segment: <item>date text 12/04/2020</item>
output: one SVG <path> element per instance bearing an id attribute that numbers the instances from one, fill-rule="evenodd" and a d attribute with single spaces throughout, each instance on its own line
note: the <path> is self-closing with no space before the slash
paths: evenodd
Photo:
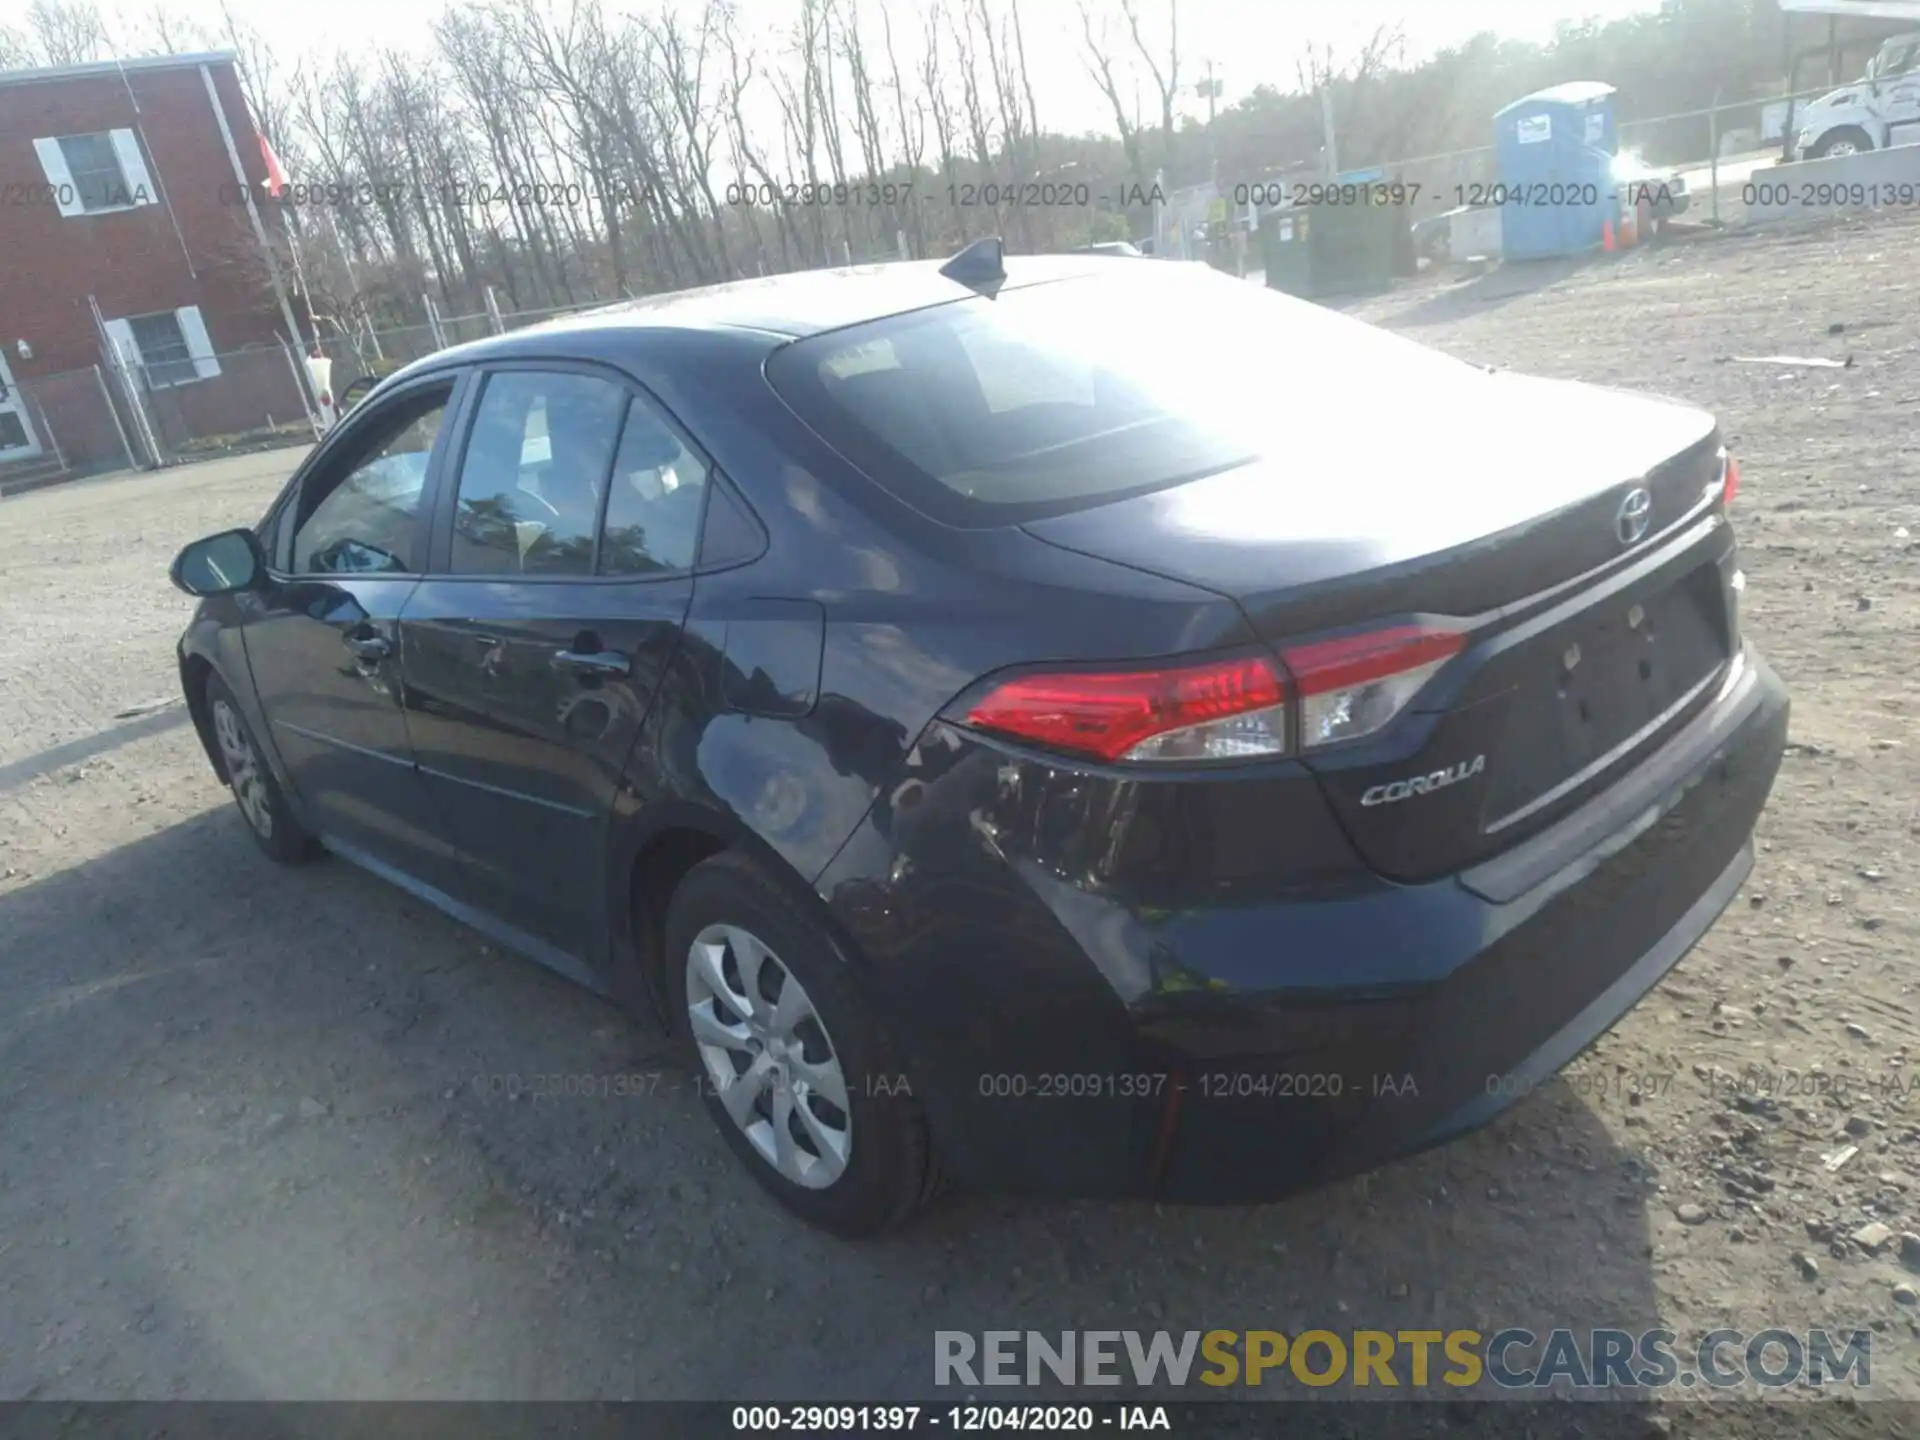
<path id="1" fill-rule="evenodd" d="M 827 1433 L 906 1433 L 926 1430 L 962 1433 L 1136 1431 L 1171 1432 L 1174 1428 L 1167 1406 L 1151 1404 L 970 1404 L 941 1406 L 913 1405 L 799 1403 L 733 1406 L 730 1413 L 731 1428 L 737 1432 L 822 1434 Z"/>

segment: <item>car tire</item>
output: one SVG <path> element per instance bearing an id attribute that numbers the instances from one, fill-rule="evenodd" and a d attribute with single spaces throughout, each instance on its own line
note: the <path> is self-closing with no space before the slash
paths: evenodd
<path id="1" fill-rule="evenodd" d="M 228 787 L 255 843 L 270 858 L 280 864 L 300 864 L 316 857 L 320 848 L 317 841 L 295 817 L 282 790 L 269 767 L 231 690 L 217 674 L 208 674 L 204 697 L 209 729 L 220 756 Z"/>
<path id="2" fill-rule="evenodd" d="M 1869 153 L 1875 148 L 1872 139 L 1864 130 L 1853 126 L 1845 126 L 1824 135 L 1807 157 L 1814 160 L 1823 159 L 1845 148 L 1847 153 Z"/>
<path id="3" fill-rule="evenodd" d="M 674 1024 L 690 1055 L 704 1102 L 726 1141 L 762 1186 L 795 1215 L 828 1232 L 852 1239 L 873 1235 L 901 1224 L 937 1187 L 924 1116 L 904 1079 L 891 1042 L 840 949 L 798 896 L 743 853 L 725 852 L 696 866 L 679 884 L 667 910 L 664 952 Z"/>

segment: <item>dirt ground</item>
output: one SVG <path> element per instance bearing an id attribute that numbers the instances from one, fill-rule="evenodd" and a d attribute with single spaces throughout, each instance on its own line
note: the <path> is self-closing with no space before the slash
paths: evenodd
<path id="1" fill-rule="evenodd" d="M 0 1398 L 925 1397 L 936 1329 L 1619 1327 L 1633 1331 L 1873 1326 L 1873 1396 L 1920 1399 L 1920 1325 L 1899 1235 L 1920 1229 L 1920 1062 L 1912 969 L 1920 936 L 1920 598 L 1920 215 L 1647 249 L 1573 274 L 1512 272 L 1380 297 L 1360 312 L 1476 361 L 1669 393 L 1717 410 L 1741 458 L 1747 628 L 1795 691 L 1793 743 L 1761 830 L 1755 877 L 1708 939 L 1596 1051 L 1484 1133 L 1353 1183 L 1270 1207 L 1208 1210 L 951 1197 L 898 1237 L 849 1247 L 787 1220 L 734 1165 L 685 1086 L 647 1098 L 507 1099 L 490 1077 L 672 1070 L 664 1045 L 596 1000 L 340 862 L 284 872 L 256 855 L 174 703 L 172 646 L 189 610 L 163 574 L 184 539 L 255 518 L 292 463 L 288 452 L 60 487 L 0 502 L 0 1233 Z M 1845 369 L 1736 363 L 1780 353 L 1853 361 Z M 1673 1433 L 1722 1433 L 1746 1422 L 1694 1415 Z M 1877 1254 L 1849 1237 L 1876 1220 L 1891 1232 Z"/>

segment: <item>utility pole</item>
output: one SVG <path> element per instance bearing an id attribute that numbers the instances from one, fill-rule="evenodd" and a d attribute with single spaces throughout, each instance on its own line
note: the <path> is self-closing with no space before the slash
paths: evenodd
<path id="1" fill-rule="evenodd" d="M 1320 95 L 1323 125 L 1323 134 L 1327 174 L 1326 178 L 1332 181 L 1339 173 L 1339 166 L 1334 122 L 1333 99 L 1329 76 L 1322 84 Z"/>
<path id="2" fill-rule="evenodd" d="M 292 309 L 286 285 L 238 153 L 225 110 L 208 65 L 203 63 L 198 67 L 210 105 L 213 111 L 250 224 L 265 261 L 270 283 L 289 333 L 296 344 L 302 343 L 301 331 Z M 306 380 L 299 392 L 312 415 L 319 413 L 319 394 L 310 379 L 297 373 L 296 380 Z"/>
<path id="3" fill-rule="evenodd" d="M 1206 62 L 1207 78 L 1196 86 L 1197 93 L 1208 102 L 1207 130 L 1209 147 L 1211 179 L 1217 187 L 1219 176 L 1218 144 L 1216 123 L 1217 115 L 1217 101 L 1222 91 L 1222 82 L 1215 77 L 1214 61 L 1210 57 Z"/>
<path id="4" fill-rule="evenodd" d="M 1217 261 L 1226 254 L 1223 242 L 1235 230 L 1230 209 L 1220 193 L 1219 153 L 1217 131 L 1217 102 L 1223 85 L 1216 76 L 1214 61 L 1209 57 L 1206 61 L 1206 78 L 1195 86 L 1196 94 L 1208 102 L 1207 137 L 1209 160 L 1209 192 L 1207 234 L 1207 248 L 1209 255 Z"/>

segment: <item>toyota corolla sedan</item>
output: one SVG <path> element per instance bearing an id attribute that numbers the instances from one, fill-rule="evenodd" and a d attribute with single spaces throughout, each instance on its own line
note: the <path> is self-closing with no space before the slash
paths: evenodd
<path id="1" fill-rule="evenodd" d="M 1267 1199 L 1459 1136 L 1545 1082 L 1628 1011 L 1706 932 L 1740 886 L 1785 740 L 1788 697 L 1740 631 L 1741 576 L 1727 514 L 1739 479 L 1712 416 L 1654 398 L 1486 370 L 1195 265 L 1077 256 L 1008 258 L 987 241 L 950 260 L 798 275 L 672 294 L 439 353 L 382 382 L 308 457 L 258 524 L 189 544 L 172 579 L 201 602 L 179 646 L 180 680 L 210 761 L 265 855 L 289 863 L 331 850 L 684 1038 L 690 1080 L 743 1165 L 793 1212 L 840 1234 L 870 1233 L 903 1219 L 942 1177 L 988 1189 L 1211 1202 Z"/>

